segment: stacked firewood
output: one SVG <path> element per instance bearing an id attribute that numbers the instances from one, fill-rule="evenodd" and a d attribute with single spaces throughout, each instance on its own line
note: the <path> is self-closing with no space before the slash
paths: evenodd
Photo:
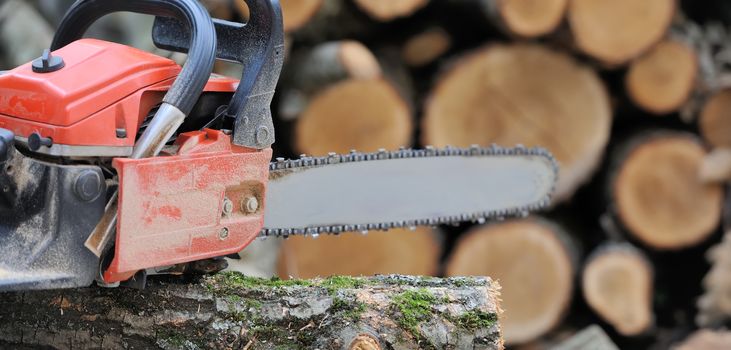
<path id="1" fill-rule="evenodd" d="M 546 146 L 560 162 L 560 177 L 551 209 L 532 217 L 492 223 L 328 237 L 289 239 L 283 243 L 277 268 L 281 277 L 310 277 L 343 274 L 406 273 L 448 276 L 463 275 L 489 275 L 501 283 L 504 314 L 501 321 L 507 345 L 543 348 L 593 323 L 601 325 L 621 348 L 665 347 L 685 338 L 703 317 L 694 304 L 703 291 L 701 280 L 709 271 L 703 253 L 720 240 L 720 225 L 724 203 L 724 179 L 728 178 L 731 141 L 731 91 L 727 74 L 731 38 L 722 24 L 690 19 L 684 6 L 673 0 L 625 1 L 542 0 L 538 1 L 504 0 L 397 1 L 359 0 L 318 1 L 282 0 L 285 23 L 291 45 L 276 104 L 281 156 L 322 155 L 328 152 L 371 151 L 383 148 L 486 144 Z M 702 308 L 726 315 L 717 306 L 726 299 L 706 297 Z M 718 296 L 731 289 L 712 292 Z"/>
<path id="2" fill-rule="evenodd" d="M 724 325 L 731 316 L 731 277 L 731 239 L 721 244 L 723 212 L 731 203 L 724 198 L 724 183 L 731 175 L 731 34 L 723 23 L 731 23 L 731 7 L 725 1 L 619 0 L 281 0 L 289 50 L 273 107 L 277 132 L 276 156 L 323 155 L 329 152 L 370 151 L 402 147 L 491 145 L 546 146 L 560 162 L 560 176 L 551 208 L 532 217 L 480 224 L 312 238 L 290 238 L 268 257 L 278 256 L 276 272 L 282 277 L 307 278 L 339 274 L 366 275 L 392 273 L 441 276 L 488 275 L 502 285 L 502 327 L 507 344 L 531 348 L 545 348 L 592 324 L 599 324 L 621 348 L 664 348 L 682 340 L 699 327 Z M 6 28 L 28 24 L 2 11 L 11 4 L 36 12 L 52 25 L 51 1 L 8 1 L 0 7 L 0 63 L 7 68 L 29 59 L 11 45 L 41 42 L 44 38 L 8 38 Z M 244 22 L 249 12 L 241 0 L 205 0 L 215 17 Z M 240 68 L 220 63 L 218 72 L 237 76 Z M 34 26 L 22 35 L 47 35 Z M 716 264 L 711 274 L 706 255 Z M 281 244 L 269 242 L 270 250 Z"/>

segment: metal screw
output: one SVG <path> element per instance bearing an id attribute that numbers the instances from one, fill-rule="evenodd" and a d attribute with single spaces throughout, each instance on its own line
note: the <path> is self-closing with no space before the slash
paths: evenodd
<path id="1" fill-rule="evenodd" d="M 224 198 L 223 205 L 223 209 L 222 207 L 223 213 L 226 216 L 232 215 L 231 214 L 233 210 L 233 202 L 229 199 L 228 198 Z"/>
<path id="2" fill-rule="evenodd" d="M 258 210 L 259 204 L 257 198 L 253 196 L 249 196 L 251 197 L 245 197 L 242 201 L 241 210 L 245 213 L 250 214 L 255 212 Z"/>
<path id="3" fill-rule="evenodd" d="M 224 240 L 229 236 L 229 232 L 228 228 L 225 227 L 221 229 L 219 233 L 219 238 L 220 240 Z"/>

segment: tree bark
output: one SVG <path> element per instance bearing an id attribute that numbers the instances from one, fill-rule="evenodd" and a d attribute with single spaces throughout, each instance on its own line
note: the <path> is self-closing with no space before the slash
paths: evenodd
<path id="1" fill-rule="evenodd" d="M 593 1 L 570 1 L 567 15 L 574 42 L 578 49 L 608 66 L 616 66 L 624 64 L 643 53 L 663 38 L 671 25 L 677 6 L 675 0 L 646 0 L 642 1 L 628 0 L 597 0 Z"/>
<path id="2" fill-rule="evenodd" d="M 582 291 L 585 299 L 591 308 L 603 319 L 610 324 L 621 334 L 625 336 L 636 336 L 648 330 L 653 324 L 652 300 L 653 286 L 653 267 L 649 261 L 642 252 L 628 244 L 613 243 L 600 246 L 592 253 L 585 264 L 582 275 Z"/>
<path id="3" fill-rule="evenodd" d="M 61 349 L 103 348 L 108 349 L 137 348 L 188 349 L 259 349 L 302 348 L 337 349 L 431 349 L 454 348 L 502 349 L 501 331 L 497 320 L 500 314 L 498 284 L 487 278 L 454 278 L 444 279 L 409 277 L 396 275 L 359 278 L 334 277 L 322 280 L 279 281 L 250 278 L 236 273 L 226 273 L 204 279 L 200 284 L 169 284 L 152 281 L 145 290 L 88 288 L 77 290 L 7 293 L 0 298 L 0 348 L 29 348 L 50 346 Z"/>
<path id="4" fill-rule="evenodd" d="M 506 342 L 511 345 L 526 343 L 545 334 L 560 324 L 571 302 L 574 285 L 574 276 L 579 253 L 562 228 L 547 219 L 530 218 L 521 220 L 514 220 L 477 227 L 461 237 L 446 263 L 446 276 L 487 274 L 499 280 L 503 289 L 502 305 L 506 311 L 502 324 Z"/>
<path id="5" fill-rule="evenodd" d="M 617 144 L 611 155 L 609 175 L 606 189 L 613 214 L 617 221 L 630 235 L 649 247 L 659 250 L 676 250 L 690 247 L 701 243 L 712 234 L 720 222 L 723 203 L 723 187 L 717 184 L 704 184 L 700 176 L 702 163 L 706 153 L 698 137 L 692 134 L 670 131 L 655 130 L 642 132 Z"/>
<path id="6" fill-rule="evenodd" d="M 701 327 L 713 327 L 725 324 L 731 317 L 731 232 L 726 232 L 722 241 L 708 250 L 706 254 L 706 258 L 712 265 L 710 270 L 703 280 L 704 293 L 698 300 L 697 304 L 699 312 L 696 318 L 696 324 Z"/>
<path id="7" fill-rule="evenodd" d="M 610 103 L 604 85 L 593 70 L 576 62 L 572 57 L 537 45 L 518 44 L 514 45 L 493 45 L 485 47 L 452 63 L 452 67 L 434 86 L 426 103 L 421 136 L 422 144 L 442 147 L 447 145 L 460 146 L 495 143 L 507 146 L 522 144 L 528 147 L 541 146 L 552 152 L 561 165 L 559 178 L 554 197 L 555 203 L 570 198 L 580 185 L 588 181 L 600 162 L 609 137 L 612 120 Z"/>

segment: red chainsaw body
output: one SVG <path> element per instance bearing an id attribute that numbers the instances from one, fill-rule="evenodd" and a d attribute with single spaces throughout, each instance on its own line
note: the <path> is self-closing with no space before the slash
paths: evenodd
<path id="1" fill-rule="evenodd" d="M 113 163 L 119 174 L 119 200 L 116 248 L 114 260 L 104 275 L 105 282 L 114 282 L 129 279 L 137 271 L 145 268 L 169 265 L 239 252 L 257 236 L 263 226 L 264 212 L 263 201 L 268 178 L 268 166 L 272 153 L 270 149 L 260 151 L 232 145 L 229 136 L 220 131 L 207 129 L 181 135 L 176 141 L 177 151 L 174 155 L 142 159 L 116 158 Z M 251 212 L 247 211 L 244 203 L 253 197 L 260 204 Z M 232 205 L 227 212 L 223 208 L 225 199 Z"/>
<path id="2" fill-rule="evenodd" d="M 133 146 L 135 140 L 134 136 L 143 120 L 154 106 L 158 105 L 181 69 L 174 61 L 147 52 L 123 45 L 95 39 L 80 39 L 54 52 L 65 59 L 65 67 L 55 72 L 42 74 L 33 73 L 30 62 L 20 66 L 0 76 L 0 127 L 13 131 L 17 136 L 26 137 L 35 132 L 52 139 L 55 144 L 78 146 Z M 213 77 L 208 83 L 204 91 L 211 92 L 234 92 L 239 80 L 222 77 Z M 118 128 L 126 131 L 126 137 L 117 137 Z"/>
<path id="3" fill-rule="evenodd" d="M 231 254 L 240 251 L 256 237 L 263 225 L 264 200 L 272 149 L 256 150 L 233 145 L 229 135 L 221 131 L 206 129 L 179 135 L 174 146 L 157 157 L 142 159 L 115 158 L 112 163 L 117 172 L 119 183 L 117 234 L 113 260 L 103 275 L 106 283 L 127 280 L 140 270 Z M 53 53 L 64 58 L 65 67 L 55 72 L 41 74 L 33 73 L 30 62 L 0 76 L 0 128 L 11 130 L 17 137 L 26 138 L 33 133 L 52 139 L 54 144 L 73 146 L 133 147 L 138 129 L 153 108 L 159 104 L 181 69 L 175 62 L 131 47 L 94 39 L 81 39 Z M 239 80 L 212 75 L 203 92 L 235 92 Z M 257 200 L 258 208 L 253 211 L 242 209 L 242 203 L 251 198 Z M 224 214 L 224 200 L 234 204 L 229 213 Z M 121 138 L 119 129 L 126 130 Z"/>

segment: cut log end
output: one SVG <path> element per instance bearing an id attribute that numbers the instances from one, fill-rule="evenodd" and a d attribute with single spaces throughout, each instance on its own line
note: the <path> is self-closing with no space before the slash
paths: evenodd
<path id="1" fill-rule="evenodd" d="M 628 93 L 633 102 L 643 109 L 656 114 L 666 114 L 678 110 L 688 99 L 694 87 L 698 69 L 698 61 L 694 50 L 685 44 L 678 41 L 667 40 L 658 44 L 650 51 L 632 63 L 626 78 L 626 85 Z"/>
<path id="2" fill-rule="evenodd" d="M 280 0 L 282 11 L 284 31 L 287 32 L 295 31 L 309 22 L 320 8 L 325 0 Z M 238 0 L 236 2 L 244 2 Z"/>
<path id="3" fill-rule="evenodd" d="M 681 343 L 672 348 L 676 350 L 695 350 L 699 349 L 712 350 L 731 349 L 731 333 L 727 330 L 720 330 L 702 329 L 696 331 Z"/>
<path id="4" fill-rule="evenodd" d="M 589 55 L 608 65 L 620 65 L 636 57 L 662 39 L 671 24 L 675 12 L 676 0 L 585 0 L 583 1 L 571 1 L 568 10 L 568 18 L 571 30 L 578 48 Z"/>
<path id="5" fill-rule="evenodd" d="M 700 113 L 699 128 L 702 136 L 707 142 L 716 147 L 731 147 L 731 89 L 723 89 L 713 94 L 704 104 Z"/>
<path id="6" fill-rule="evenodd" d="M 381 72 L 380 64 L 371 51 L 360 42 L 349 40 L 340 42 L 337 52 L 338 58 L 349 77 L 360 79 L 366 79 L 380 76 Z"/>
<path id="7" fill-rule="evenodd" d="M 394 149 L 410 144 L 412 125 L 411 113 L 407 103 L 390 83 L 382 79 L 357 80 L 352 78 L 333 85 L 315 95 L 300 117 L 296 126 L 296 147 L 299 152 L 314 155 L 322 155 L 332 152 L 342 153 L 354 149 L 365 152 L 372 152 L 381 148 Z"/>
<path id="8" fill-rule="evenodd" d="M 641 135 L 628 142 L 626 154 L 615 163 L 617 167 L 611 189 L 616 212 L 623 225 L 636 237 L 648 246 L 658 249 L 680 249 L 700 243 L 713 233 L 721 218 L 723 193 L 722 186 L 703 183 L 699 175 L 702 163 L 706 153 L 697 138 L 689 134 L 667 132 L 648 135 Z"/>
<path id="9" fill-rule="evenodd" d="M 407 40 L 401 52 L 401 56 L 403 60 L 408 66 L 415 67 L 421 67 L 430 64 L 449 50 L 452 44 L 452 40 L 449 34 L 443 28 L 435 27 L 426 30 L 418 34 Z"/>
<path id="10" fill-rule="evenodd" d="M 570 56 L 535 45 L 493 45 L 480 50 L 455 62 L 452 69 L 436 84 L 427 102 L 422 127 L 422 144 L 464 146 L 495 143 L 507 146 L 518 144 L 544 147 L 551 151 L 561 164 L 559 178 L 554 197 L 555 201 L 566 200 L 592 175 L 599 163 L 609 138 L 611 119 L 611 108 L 603 84 L 592 70 L 575 62 Z"/>
<path id="11" fill-rule="evenodd" d="M 488 275 L 500 282 L 502 289 L 502 305 L 505 312 L 501 320 L 506 342 L 510 344 L 524 343 L 535 339 L 544 334 L 559 324 L 570 302 L 572 293 L 574 268 L 571 253 L 559 236 L 563 234 L 558 227 L 543 220 L 526 219 L 490 225 L 478 228 L 470 232 L 459 241 L 446 265 L 446 276 L 467 275 Z"/>
<path id="12" fill-rule="evenodd" d="M 355 4 L 364 12 L 374 19 L 381 22 L 387 22 L 402 17 L 407 17 L 428 4 L 430 0 L 392 0 L 388 1 L 378 0 L 354 0 Z"/>
<path id="13" fill-rule="evenodd" d="M 350 350 L 382 350 L 377 340 L 373 336 L 366 334 L 359 334 L 350 344 L 348 348 Z"/>
<path id="14" fill-rule="evenodd" d="M 635 336 L 649 329 L 653 323 L 652 302 L 653 280 L 653 272 L 652 267 L 642 253 L 628 245 L 610 245 L 599 248 L 588 261 L 583 271 L 582 280 L 582 291 L 589 306 L 602 318 L 611 325 L 621 334 L 625 336 Z"/>
<path id="15" fill-rule="evenodd" d="M 308 237 L 294 237 L 285 241 L 281 250 L 278 270 L 281 277 L 311 278 L 319 276 L 348 275 L 352 276 L 397 273 L 416 275 L 432 275 L 437 272 L 440 248 L 434 232 L 428 228 L 418 228 L 413 232 L 407 229 L 394 229 L 387 232 L 372 232 L 366 235 L 355 233 L 348 233 L 337 236 L 324 235 L 315 239 Z"/>
<path id="16" fill-rule="evenodd" d="M 568 0 L 498 0 L 498 9 L 501 20 L 509 32 L 522 37 L 538 37 L 552 32 L 559 26 L 563 19 L 567 8 Z"/>

